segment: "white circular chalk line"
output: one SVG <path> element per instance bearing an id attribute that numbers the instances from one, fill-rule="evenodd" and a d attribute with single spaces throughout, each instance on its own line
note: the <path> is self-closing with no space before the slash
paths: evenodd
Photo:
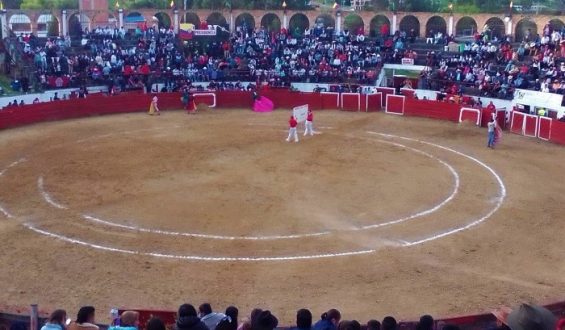
<path id="1" fill-rule="evenodd" d="M 376 249 L 372 249 L 329 254 L 285 256 L 273 257 L 213 257 L 190 255 L 177 255 L 137 251 L 110 247 L 87 242 L 60 235 L 40 229 L 29 223 L 23 223 L 25 227 L 37 233 L 66 242 L 90 247 L 99 250 L 163 258 L 187 260 L 212 261 L 280 261 L 324 258 L 365 254 L 376 252 Z M 487 214 L 464 225 L 450 229 L 416 241 L 404 241 L 398 245 L 406 247 L 424 243 L 448 236 L 475 226 L 485 221 L 497 211 L 501 206 L 506 196 L 506 188 L 500 176 L 490 167 L 478 159 L 456 150 L 433 143 L 417 139 L 369 131 L 367 133 L 387 138 L 395 138 L 420 143 L 444 150 L 466 158 L 476 163 L 487 170 L 496 180 L 499 188 L 499 194 L 496 200 L 496 205 Z M 54 207 L 63 209 L 67 207 L 53 200 L 43 188 L 43 179 L 41 176 L 38 180 L 38 189 L 43 192 L 42 194 L 45 200 Z M 0 172 L 1 177 L 9 168 L 14 167 L 27 159 L 23 158 L 11 164 L 6 168 Z M 0 205 L 0 213 L 4 214 L 7 218 L 13 218 L 13 215 Z M 391 144 L 412 149 L 414 149 L 395 142 L 387 141 Z M 402 222 L 412 218 L 408 216 L 406 220 L 398 219 Z M 354 230 L 360 230 L 364 228 L 358 228 Z M 378 224 L 376 226 L 381 226 L 384 224 Z"/>
<path id="2" fill-rule="evenodd" d="M 119 223 L 105 219 L 103 219 L 98 216 L 90 214 L 81 214 L 80 217 L 84 220 L 125 230 L 154 234 L 210 239 L 229 240 L 271 240 L 292 239 L 314 237 L 328 235 L 340 231 L 357 231 L 384 227 L 408 221 L 434 213 L 451 201 L 458 193 L 460 185 L 460 178 L 458 173 L 450 164 L 439 158 L 421 150 L 397 143 L 380 139 L 376 140 L 371 139 L 371 141 L 388 144 L 401 148 L 403 148 L 437 161 L 448 169 L 454 180 L 450 194 L 442 201 L 428 209 L 397 219 L 356 227 L 346 228 L 338 230 L 298 234 L 284 235 L 238 236 L 229 236 L 225 235 L 175 231 L 147 228 Z M 68 209 L 68 207 L 55 201 L 47 191 L 43 188 L 43 176 L 38 177 L 38 188 L 45 201 L 50 205 L 59 209 Z M 108 137 L 107 133 L 104 137 Z"/>

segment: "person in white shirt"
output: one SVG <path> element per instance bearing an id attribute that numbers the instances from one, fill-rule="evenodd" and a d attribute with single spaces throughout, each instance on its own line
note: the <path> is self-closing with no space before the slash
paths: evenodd
<path id="1" fill-rule="evenodd" d="M 494 149 L 496 129 L 496 122 L 495 118 L 492 118 L 490 122 L 487 124 L 488 138 L 488 147 Z"/>

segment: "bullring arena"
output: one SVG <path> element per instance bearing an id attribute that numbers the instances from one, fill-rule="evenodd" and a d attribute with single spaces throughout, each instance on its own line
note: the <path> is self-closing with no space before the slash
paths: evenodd
<path id="1" fill-rule="evenodd" d="M 190 116 L 179 110 L 178 95 L 173 95 L 161 116 L 146 116 L 149 95 L 100 98 L 90 109 L 64 113 L 79 100 L 61 101 L 61 107 L 40 121 L 116 112 L 138 112 L 34 124 L 0 131 L 0 233 L 1 257 L 0 300 L 23 306 L 35 302 L 47 309 L 93 304 L 102 311 L 117 306 L 172 309 L 184 302 L 210 302 L 214 307 L 235 304 L 245 313 L 258 306 L 272 309 L 284 324 L 292 324 L 296 309 L 308 306 L 316 314 L 335 306 L 350 318 L 364 320 L 391 314 L 403 319 L 414 319 L 422 313 L 447 316 L 484 312 L 501 305 L 515 305 L 524 301 L 544 303 L 560 300 L 565 289 L 563 237 L 563 183 L 560 178 L 565 160 L 564 146 L 506 133 L 496 150 L 486 149 L 486 132 L 471 122 L 460 123 L 361 111 L 315 110 L 315 137 L 301 137 L 299 144 L 285 142 L 289 111 L 282 109 L 266 114 L 255 114 L 247 105 L 250 95 L 238 97 L 241 107 L 217 105 Z M 21 115 L 22 124 L 36 121 Z M 123 108 L 125 102 L 135 103 L 130 110 Z"/>

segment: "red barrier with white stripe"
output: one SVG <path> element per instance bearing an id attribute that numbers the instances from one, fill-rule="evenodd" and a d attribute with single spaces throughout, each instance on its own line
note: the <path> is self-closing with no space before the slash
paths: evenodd
<path id="1" fill-rule="evenodd" d="M 539 139 L 545 140 L 547 141 L 551 139 L 551 130 L 553 121 L 551 118 L 545 117 L 539 117 L 538 123 L 538 127 L 537 131 Z"/>
<path id="2" fill-rule="evenodd" d="M 510 131 L 513 133 L 523 135 L 523 130 L 525 119 L 525 114 L 520 112 L 517 112 L 513 111 L 511 116 Z"/>
<path id="3" fill-rule="evenodd" d="M 321 92 L 322 106 L 323 109 L 340 109 L 340 94 L 336 92 Z"/>
<path id="4" fill-rule="evenodd" d="M 196 104 L 204 103 L 204 104 L 208 105 L 208 107 L 212 108 L 216 107 L 217 102 L 216 101 L 216 94 L 214 93 L 194 93 L 193 96 Z"/>
<path id="5" fill-rule="evenodd" d="M 390 94 L 386 96 L 387 100 L 386 103 L 385 112 L 390 114 L 403 115 L 404 113 L 405 100 L 405 96 L 401 95 L 390 95 Z"/>
<path id="6" fill-rule="evenodd" d="M 386 105 L 387 99 L 387 95 L 395 95 L 395 90 L 394 88 L 384 87 L 378 87 L 376 88 L 377 92 L 378 92 L 382 93 L 383 97 L 382 98 L 382 105 L 380 106 L 385 107 Z"/>
<path id="7" fill-rule="evenodd" d="M 481 110 L 473 108 L 464 108 L 466 107 L 460 109 L 459 122 L 468 121 L 474 122 L 477 126 L 481 126 L 481 114 L 482 114 Z"/>
<path id="8" fill-rule="evenodd" d="M 368 112 L 373 112 L 380 111 L 382 108 L 382 97 L 383 97 L 382 93 L 378 92 L 379 93 L 371 94 L 366 94 L 366 99 L 365 106 L 366 104 L 365 111 Z"/>
<path id="9" fill-rule="evenodd" d="M 523 135 L 526 136 L 533 137 L 537 137 L 537 133 L 539 117 L 536 115 L 525 114 L 524 124 L 523 129 Z"/>
<path id="10" fill-rule="evenodd" d="M 361 95 L 358 93 L 341 93 L 341 109 L 345 111 L 359 111 L 361 108 Z"/>

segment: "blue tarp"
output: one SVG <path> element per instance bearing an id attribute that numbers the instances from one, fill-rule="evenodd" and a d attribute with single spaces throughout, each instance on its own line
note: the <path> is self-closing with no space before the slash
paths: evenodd
<path id="1" fill-rule="evenodd" d="M 136 23 L 145 22 L 145 18 L 142 16 L 127 16 L 129 17 L 125 17 L 124 20 L 125 23 Z"/>

